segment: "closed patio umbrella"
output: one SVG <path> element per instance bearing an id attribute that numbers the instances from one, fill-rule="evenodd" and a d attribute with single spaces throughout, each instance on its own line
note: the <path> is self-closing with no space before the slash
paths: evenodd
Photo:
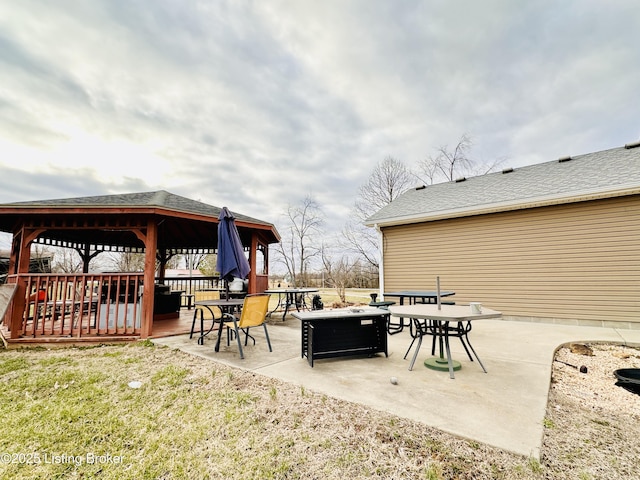
<path id="1" fill-rule="evenodd" d="M 217 270 L 226 283 L 226 294 L 228 299 L 228 283 L 235 278 L 246 279 L 250 271 L 250 266 L 245 254 L 235 222 L 235 218 L 227 207 L 223 207 L 219 216 L 218 233 Z"/>

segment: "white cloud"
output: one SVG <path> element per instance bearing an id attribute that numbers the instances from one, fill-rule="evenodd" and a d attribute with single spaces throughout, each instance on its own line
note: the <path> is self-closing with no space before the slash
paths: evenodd
<path id="1" fill-rule="evenodd" d="M 475 139 L 474 154 L 486 162 L 499 157 L 514 166 L 618 146 L 640 136 L 634 99 L 640 79 L 640 11 L 633 1 L 508 2 L 332 1 L 207 1 L 187 3 L 170 0 L 57 2 L 29 0 L 0 5 L 0 165 L 25 184 L 7 186 L 0 195 L 3 202 L 31 199 L 30 195 L 64 196 L 111 193 L 131 188 L 162 189 L 275 222 L 285 208 L 311 194 L 331 213 L 334 230 L 345 220 L 359 188 L 377 162 L 390 155 L 411 165 L 445 145 L 453 145 L 465 131 Z M 45 181 L 47 187 L 34 190 L 33 183 Z"/>

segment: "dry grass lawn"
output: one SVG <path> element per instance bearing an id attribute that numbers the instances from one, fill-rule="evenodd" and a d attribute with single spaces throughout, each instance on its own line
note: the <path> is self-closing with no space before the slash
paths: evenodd
<path id="1" fill-rule="evenodd" d="M 64 478 L 147 479 L 358 479 L 362 478 L 455 479 L 631 478 L 640 474 L 636 466 L 625 466 L 622 470 L 611 464 L 598 470 L 594 477 L 583 467 L 598 446 L 583 442 L 570 459 L 544 448 L 542 461 L 515 455 L 475 442 L 457 438 L 424 425 L 312 392 L 278 381 L 145 342 L 123 346 L 106 346 L 84 349 L 0 351 L 0 479 Z M 558 428 L 556 418 L 549 425 L 546 443 L 555 450 L 566 433 Z M 576 419 L 582 405 L 567 403 L 565 414 Z M 607 418 L 609 424 L 623 419 Z"/>

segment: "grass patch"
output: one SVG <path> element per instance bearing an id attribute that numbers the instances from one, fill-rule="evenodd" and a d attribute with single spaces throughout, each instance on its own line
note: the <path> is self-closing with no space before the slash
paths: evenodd
<path id="1" fill-rule="evenodd" d="M 10 372 L 18 371 L 24 369 L 28 368 L 29 364 L 25 358 L 19 357 L 10 358 L 4 359 L 0 362 L 0 376 Z"/>
<path id="2" fill-rule="evenodd" d="M 454 438 L 420 424 L 327 397 L 301 388 L 167 349 L 140 342 L 126 346 L 104 346 L 88 349 L 0 351 L 0 426 L 0 451 L 16 455 L 15 461 L 0 461 L 0 479 L 65 478 L 139 479 L 197 479 L 376 478 L 496 478 L 495 472 L 501 472 L 503 478 L 543 478 L 543 469 L 526 458 L 506 454 L 474 442 Z M 131 388 L 133 381 L 139 382 L 139 388 Z"/>

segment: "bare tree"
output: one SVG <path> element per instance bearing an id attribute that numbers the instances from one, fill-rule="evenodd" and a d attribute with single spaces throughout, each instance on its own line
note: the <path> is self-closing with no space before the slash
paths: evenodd
<path id="1" fill-rule="evenodd" d="M 83 262 L 81 257 L 75 250 L 70 248 L 56 247 L 53 254 L 52 271 L 56 273 L 75 273 L 82 272 L 83 266 Z"/>
<path id="2" fill-rule="evenodd" d="M 377 269 L 379 265 L 377 253 L 378 249 L 378 240 L 376 232 L 372 229 L 363 225 L 353 220 L 349 220 L 342 230 L 342 241 L 346 250 L 359 257 L 367 264 Z"/>
<path id="3" fill-rule="evenodd" d="M 366 183 L 359 188 L 358 197 L 355 202 L 354 208 L 357 218 L 362 221 L 366 220 L 369 216 L 390 203 L 402 193 L 408 189 L 415 181 L 415 176 L 402 162 L 389 156 L 378 163 L 370 175 Z"/>
<path id="4" fill-rule="evenodd" d="M 481 163 L 475 160 L 470 157 L 470 151 L 473 144 L 471 137 L 465 133 L 460 138 L 455 147 L 451 150 L 448 145 L 442 146 L 437 149 L 437 153 L 429 157 L 418 162 L 419 178 L 426 184 L 433 184 L 442 181 L 452 181 L 461 177 L 483 175 L 495 170 L 503 160 L 498 159 L 490 163 Z"/>
<path id="5" fill-rule="evenodd" d="M 178 260 L 172 268 L 180 268 L 184 261 L 184 264 L 187 270 L 201 270 L 201 268 L 209 268 L 210 264 L 211 257 L 213 257 L 214 264 L 214 268 L 210 274 L 211 276 L 215 271 L 215 260 L 216 256 L 215 254 L 197 253 L 190 252 L 182 255 L 176 256 Z"/>
<path id="6" fill-rule="evenodd" d="M 324 277 L 330 287 L 335 288 L 342 304 L 346 304 L 346 289 L 351 280 L 351 272 L 354 266 L 353 262 L 348 257 L 343 255 L 337 260 L 331 257 L 327 250 L 323 245 L 322 252 L 322 260 L 324 271 Z"/>
<path id="7" fill-rule="evenodd" d="M 218 273 L 216 269 L 217 259 L 217 254 L 206 254 L 196 262 L 195 259 L 193 265 L 193 270 L 197 269 L 207 276 L 214 276 Z"/>
<path id="8" fill-rule="evenodd" d="M 366 263 L 378 269 L 378 239 L 375 231 L 364 225 L 365 220 L 374 213 L 390 203 L 415 183 L 416 177 L 402 162 L 389 156 L 378 163 L 370 175 L 366 183 L 359 188 L 358 197 L 355 201 L 351 220 L 347 223 L 342 232 L 346 248 Z"/>
<path id="9" fill-rule="evenodd" d="M 287 225 L 282 231 L 287 233 L 276 248 L 278 259 L 286 268 L 293 286 L 303 285 L 307 279 L 307 275 L 312 259 L 320 255 L 321 249 L 318 242 L 318 238 L 322 232 L 321 228 L 324 223 L 324 217 L 319 206 L 311 196 L 307 196 L 300 205 L 294 206 L 289 205 L 286 214 Z"/>
<path id="10" fill-rule="evenodd" d="M 145 258 L 145 254 L 143 253 L 124 252 L 118 253 L 113 252 L 108 255 L 108 259 L 106 261 L 109 267 L 115 271 L 120 272 L 139 272 L 144 271 Z"/>
<path id="11" fill-rule="evenodd" d="M 165 268 L 170 269 L 177 269 L 181 267 L 183 257 L 187 257 L 186 256 L 179 254 L 175 254 L 168 258 Z"/>
<path id="12" fill-rule="evenodd" d="M 48 247 L 44 247 L 38 244 L 34 244 L 30 253 L 30 272 L 34 270 L 40 273 L 47 273 L 52 271 L 53 265 L 52 266 L 55 251 L 53 251 Z M 51 247 L 55 250 L 56 247 Z"/>

